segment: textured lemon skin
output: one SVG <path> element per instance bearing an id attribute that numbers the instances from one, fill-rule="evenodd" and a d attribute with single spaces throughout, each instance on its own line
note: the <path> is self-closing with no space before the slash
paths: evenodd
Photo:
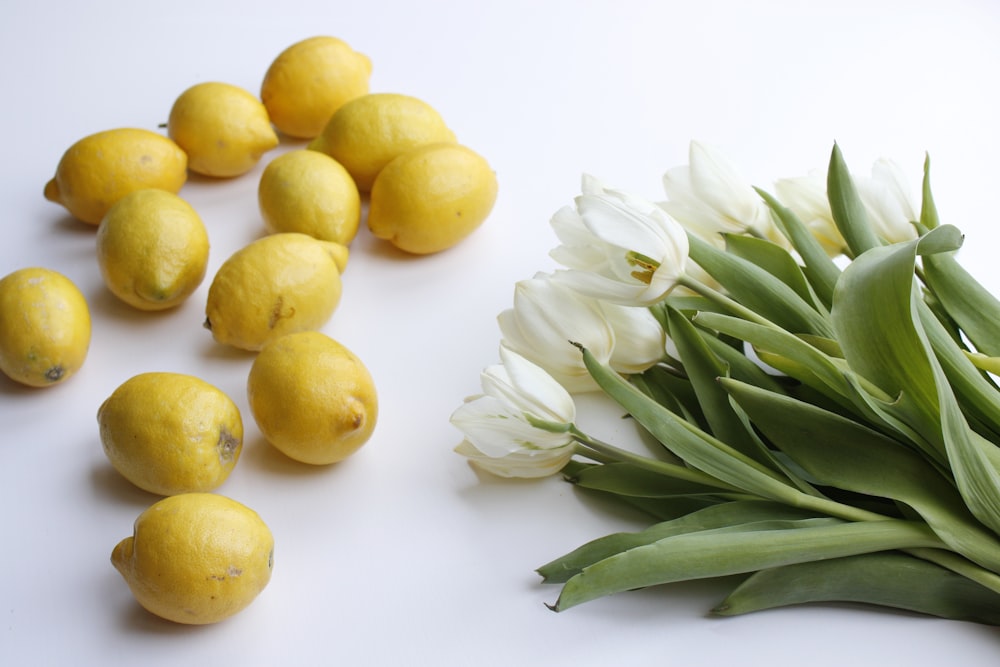
<path id="1" fill-rule="evenodd" d="M 139 604 L 159 617 L 182 624 L 202 625 L 219 622 L 243 610 L 254 601 L 270 581 L 273 565 L 274 539 L 268 527 L 256 512 L 237 501 L 213 493 L 187 493 L 162 499 L 145 510 L 135 521 L 133 535 L 124 539 L 115 546 L 111 555 L 112 564 L 122 575 Z"/>
<path id="2" fill-rule="evenodd" d="M 311 139 L 317 136 L 334 113 L 347 101 L 368 93 L 372 64 L 369 57 L 354 50 L 345 41 L 329 36 L 315 36 L 293 44 L 280 53 L 266 71 L 261 87 L 261 99 L 274 125 L 281 133 L 294 138 Z"/>
<path id="3" fill-rule="evenodd" d="M 149 130 L 134 128 L 119 128 L 96 133 L 83 138 L 71 145 L 59 160 L 54 177 L 44 187 L 44 198 L 64 206 L 76 219 L 97 226 L 112 204 L 128 193 L 138 189 L 155 188 L 177 193 L 187 180 L 188 155 L 172 140 Z"/>
<path id="4" fill-rule="evenodd" d="M 188 169 L 201 175 L 224 178 L 233 177 L 249 172 L 259 161 L 264 154 L 277 146 L 279 141 L 263 104 L 249 92 L 237 86 L 221 82 L 204 82 L 188 88 L 176 99 L 170 111 L 167 124 L 168 134 L 188 155 Z"/>
<path id="5" fill-rule="evenodd" d="M 374 236 L 387 240 L 400 249 L 413 254 L 431 254 L 453 247 L 468 236 L 484 222 L 492 210 L 498 193 L 498 185 L 495 173 L 484 158 L 464 145 L 446 143 L 421 146 L 397 157 L 384 168 L 376 180 L 371 192 L 367 223 Z"/>
<path id="6" fill-rule="evenodd" d="M 360 191 L 368 192 L 380 170 L 397 156 L 413 148 L 424 144 L 455 141 L 456 137 L 437 110 L 421 99 L 397 93 L 369 93 L 345 103 L 332 116 L 320 135 L 309 144 L 310 149 L 326 153 L 343 165 L 353 177 Z"/>
<path id="7" fill-rule="evenodd" d="M 30 267 L 17 270 L 0 279 L 0 370 L 13 380 L 30 387 L 46 387 L 64 382 L 81 368 L 88 354 L 91 337 L 91 320 L 89 308 L 84 296 L 72 281 L 58 272 L 42 267 Z"/>
<path id="8" fill-rule="evenodd" d="M 258 187 L 258 204 L 266 229 L 270 232 L 297 232 L 307 234 L 317 239 L 349 245 L 356 235 L 361 222 L 361 198 L 355 183 L 345 168 L 326 154 L 308 150 L 292 150 L 272 160 L 263 171 Z"/>
<path id="9" fill-rule="evenodd" d="M 146 372 L 132 377 L 120 385 L 99 407 L 97 415 L 100 436 L 105 454 L 112 465 L 120 474 L 141 489 L 160 495 L 211 491 L 219 487 L 230 475 L 240 456 L 244 431 L 240 412 L 236 404 L 221 390 L 195 376 L 166 372 Z"/>
<path id="10" fill-rule="evenodd" d="M 114 204 L 102 220 L 96 234 L 98 263 L 105 284 L 116 297 L 137 309 L 151 311 L 173 308 L 186 300 L 202 282 L 206 273 L 209 254 L 209 238 L 207 230 L 199 215 L 188 203 L 173 193 L 155 189 L 145 189 L 130 193 Z"/>
<path id="11" fill-rule="evenodd" d="M 341 461 L 354 453 L 371 438 L 378 419 L 378 397 L 372 376 L 359 358 L 344 346 L 321 332 L 301 332 L 276 339 L 263 348 L 253 362 L 247 384 L 248 401 L 255 420 L 265 438 L 276 448 L 291 458 L 307 464 L 326 465 Z"/>
<path id="12" fill-rule="evenodd" d="M 329 320 L 339 303 L 342 291 L 341 273 L 348 254 L 346 246 L 315 239 L 305 234 L 291 232 L 266 235 L 237 251 L 226 260 L 215 274 L 208 293 L 205 325 L 218 342 L 249 351 L 260 350 L 267 342 L 287 333 L 318 329 Z"/>

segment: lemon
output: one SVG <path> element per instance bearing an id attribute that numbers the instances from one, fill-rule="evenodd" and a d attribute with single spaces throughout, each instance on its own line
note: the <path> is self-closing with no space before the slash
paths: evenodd
<path id="1" fill-rule="evenodd" d="M 130 193 L 115 203 L 102 220 L 96 234 L 98 264 L 105 284 L 114 295 L 129 305 L 142 310 L 160 310 L 173 307 L 183 302 L 201 283 L 206 273 L 209 250 L 208 233 L 199 215 L 187 202 L 174 193 L 156 189 L 144 189 Z"/>
<path id="2" fill-rule="evenodd" d="M 143 490 L 160 495 L 210 491 L 220 486 L 229 476 L 242 451 L 243 425 L 239 409 L 225 393 L 195 376 L 168 372 L 146 372 L 134 376 L 122 383 L 99 407 L 97 417 L 101 442 L 108 460 L 121 475 Z"/>
<path id="3" fill-rule="evenodd" d="M 347 458 L 368 441 L 376 425 L 378 413 L 378 401 L 373 379 L 362 361 L 348 349 L 322 332 L 308 331 L 283 336 L 266 345 L 253 361 L 247 383 L 247 395 L 252 414 L 263 435 L 272 445 L 292 459 L 314 465 L 331 464 Z"/>
<path id="4" fill-rule="evenodd" d="M 319 328 L 330 318 L 340 300 L 342 289 L 340 274 L 349 255 L 346 246 L 316 239 L 301 233 L 289 232 L 268 235 L 253 242 L 237 251 L 224 262 L 215 275 L 208 293 L 205 324 L 216 341 L 246 350 L 258 350 L 267 342 L 284 334 Z"/>
<path id="5" fill-rule="evenodd" d="M 334 113 L 319 136 L 310 143 L 309 148 L 328 154 L 343 165 L 354 178 L 360 191 L 368 192 L 379 171 L 392 159 L 411 148 L 428 143 L 455 141 L 455 136 L 441 116 L 432 106 L 415 97 L 393 93 L 370 93 L 347 102 Z"/>
<path id="6" fill-rule="evenodd" d="M 444 143 L 422 146 L 401 155 L 388 164 L 379 175 L 371 191 L 367 223 L 374 236 L 387 240 L 400 249 L 415 254 L 430 254 L 452 247 L 472 233 L 489 216 L 496 199 L 498 187 L 495 173 L 484 158 L 464 145 Z"/>
<path id="7" fill-rule="evenodd" d="M 68 148 L 58 163 L 54 177 L 45 185 L 44 198 L 63 206 L 75 217 L 84 222 L 97 225 L 113 203 L 129 192 L 146 188 L 157 188 L 177 193 L 187 180 L 187 155 L 178 145 L 168 138 L 148 130 L 131 128 L 119 128 L 96 133 L 79 140 Z"/>
<path id="8" fill-rule="evenodd" d="M 134 524 L 133 535 L 120 541 L 112 551 L 111 562 L 123 577 L 139 604 L 161 618 L 184 624 L 208 624 L 221 621 L 246 608 L 264 589 L 270 581 L 273 565 L 274 540 L 270 529 L 256 512 L 235 500 L 213 493 L 187 493 L 161 499 L 140 514 Z"/>
<path id="9" fill-rule="evenodd" d="M 343 166 L 325 154 L 308 150 L 292 150 L 272 160 L 263 171 L 258 188 L 259 209 L 268 232 L 301 232 L 322 240 L 348 245 L 357 233 L 361 218 L 361 197 L 352 178 Z"/>
<path id="10" fill-rule="evenodd" d="M 249 92 L 237 86 L 220 82 L 205 82 L 190 87 L 176 99 L 169 114 L 167 126 L 169 136 L 188 154 L 188 166 L 191 171 L 207 176 L 220 177 L 238 176 L 252 169 L 264 154 L 277 146 L 279 142 L 264 105 Z"/>
<path id="11" fill-rule="evenodd" d="M 330 36 L 316 36 L 295 43 L 280 53 L 267 70 L 261 86 L 261 99 L 277 129 L 290 137 L 309 139 L 316 137 L 336 110 L 347 101 L 368 93 L 372 62 L 366 55 L 355 51 L 344 41 Z"/>
<path id="12" fill-rule="evenodd" d="M 41 267 L 32 267 L 17 270 L 0 279 L 0 370 L 17 382 L 34 387 L 44 387 L 65 381 L 81 368 L 88 353 L 91 335 L 91 319 L 86 299 L 72 281 L 60 273 Z"/>

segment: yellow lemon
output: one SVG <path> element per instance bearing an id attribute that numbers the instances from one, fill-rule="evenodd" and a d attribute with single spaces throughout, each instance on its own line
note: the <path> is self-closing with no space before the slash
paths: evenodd
<path id="1" fill-rule="evenodd" d="M 207 176 L 220 177 L 238 176 L 252 169 L 264 154 L 277 146 L 279 142 L 264 105 L 249 92 L 237 86 L 219 82 L 205 82 L 190 87 L 176 99 L 169 114 L 167 126 L 169 136 L 188 154 L 188 166 L 191 171 Z"/>
<path id="2" fill-rule="evenodd" d="M 370 438 L 377 422 L 378 402 L 373 379 L 362 361 L 347 348 L 321 332 L 311 331 L 283 336 L 266 345 L 253 361 L 247 383 L 248 401 L 255 420 L 265 438 L 276 448 L 291 458 L 308 464 L 321 465 L 338 462 L 353 454 Z"/>
<path id="3" fill-rule="evenodd" d="M 298 232 L 307 234 L 315 238 L 347 245 L 351 243 L 359 228 L 361 217 L 361 200 L 357 187 L 347 170 L 332 158 L 322 153 L 308 150 L 292 150 L 272 160 L 263 171 L 258 188 L 259 209 L 268 232 Z"/>
<path id="4" fill-rule="evenodd" d="M 131 128 L 119 128 L 96 133 L 74 143 L 63 155 L 59 162 L 54 176 L 44 187 L 44 198 L 63 206 L 75 217 L 89 224 L 97 225 L 113 203 L 129 192 L 146 188 L 157 188 L 177 193 L 187 179 L 187 155 L 178 145 L 168 138 L 148 130 Z"/>
<path id="5" fill-rule="evenodd" d="M 139 604 L 159 617 L 182 624 L 211 624 L 231 617 L 251 604 L 270 582 L 273 565 L 274 540 L 270 529 L 256 512 L 235 500 L 213 493 L 187 493 L 164 498 L 143 511 L 134 522 L 133 535 L 120 541 L 112 551 L 111 562 L 123 577 Z"/>
<path id="6" fill-rule="evenodd" d="M 91 335 L 91 319 L 86 299 L 72 281 L 60 273 L 41 267 L 18 269 L 0 280 L 0 370 L 17 382 L 34 387 L 44 387 L 65 381 L 82 367 L 88 353 Z"/>
<path id="7" fill-rule="evenodd" d="M 366 55 L 355 51 L 344 41 L 331 36 L 316 36 L 293 44 L 280 53 L 268 68 L 261 86 L 261 99 L 272 121 L 279 131 L 291 137 L 309 139 L 316 137 L 336 110 L 347 101 L 368 93 L 372 62 Z"/>
<path id="8" fill-rule="evenodd" d="M 319 328 L 330 318 L 339 302 L 342 290 L 340 274 L 349 255 L 346 246 L 316 239 L 305 234 L 289 232 L 269 235 L 255 241 L 236 252 L 225 261 L 214 277 L 208 293 L 205 324 L 216 341 L 246 350 L 258 350 L 267 342 L 284 334 Z"/>
<path id="9" fill-rule="evenodd" d="M 310 143 L 309 148 L 328 154 L 343 165 L 352 176 L 361 192 L 367 192 L 381 169 L 395 157 L 417 146 L 430 143 L 455 141 L 455 136 L 435 109 L 425 102 L 415 97 L 393 93 L 370 93 L 347 102 L 334 113 L 320 135 Z"/>
<path id="10" fill-rule="evenodd" d="M 209 238 L 205 226 L 196 211 L 185 201 L 174 193 L 155 189 L 145 189 L 132 192 L 115 203 L 102 220 L 96 234 L 98 264 L 105 284 L 112 293 L 127 304 L 142 310 L 160 310 L 173 307 L 181 303 L 201 284 L 206 272 L 209 250 Z"/>
<path id="11" fill-rule="evenodd" d="M 483 157 L 466 147 L 458 144 L 433 144 L 416 148 L 394 159 L 380 173 L 371 191 L 367 223 L 374 236 L 387 240 L 400 249 L 415 254 L 435 253 L 453 246 L 465 238 L 483 223 L 491 211 L 496 199 L 498 186 L 495 173 Z"/>
<path id="12" fill-rule="evenodd" d="M 105 454 L 114 468 L 128 480 L 143 490 L 162 495 L 214 490 L 228 478 L 240 455 L 243 438 L 243 425 L 238 407 L 224 392 L 196 377 L 184 374 L 163 372 L 147 372 L 132 377 L 119 386 L 101 405 L 97 414 L 100 436 Z"/>

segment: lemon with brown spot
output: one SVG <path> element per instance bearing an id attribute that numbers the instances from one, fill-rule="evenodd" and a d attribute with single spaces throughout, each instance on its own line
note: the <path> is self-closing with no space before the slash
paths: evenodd
<path id="1" fill-rule="evenodd" d="M 367 56 L 355 50 L 343 40 L 330 36 L 315 36 L 292 44 L 278 55 L 266 71 L 261 88 L 261 99 L 275 127 L 284 134 L 294 138 L 311 139 L 317 136 L 334 113 L 347 101 L 368 93 L 372 64 Z"/>
<path id="2" fill-rule="evenodd" d="M 89 135 L 76 142 L 67 149 L 58 163 L 54 177 L 44 187 L 45 198 L 66 208 L 73 216 L 86 223 L 98 225 L 112 204 L 129 192 L 146 188 L 155 188 L 177 193 L 186 182 L 188 161 L 187 154 L 172 140 L 149 130 L 134 128 L 118 128 Z"/>
<path id="3" fill-rule="evenodd" d="M 266 108 L 257 98 L 244 89 L 228 83 L 211 81 L 194 85 L 183 92 L 175 101 L 170 111 L 167 124 L 168 135 L 187 153 L 189 170 L 202 175 L 225 178 L 241 175 L 253 169 L 264 154 L 277 146 L 279 140 L 271 124 Z"/>
<path id="4" fill-rule="evenodd" d="M 346 347 L 322 332 L 310 331 L 287 335 L 273 341 L 263 348 L 254 360 L 247 380 L 247 394 L 251 411 L 258 427 L 271 445 L 292 459 L 312 465 L 327 465 L 341 461 L 352 455 L 369 440 L 376 426 L 378 415 L 378 398 L 373 378 L 361 359 Z"/>
<path id="5" fill-rule="evenodd" d="M 422 146 L 401 155 L 388 164 L 377 177 L 371 192 L 367 223 L 374 236 L 387 240 L 399 249 L 415 254 L 431 254 L 450 248 L 466 238 L 486 220 L 494 206 L 498 191 L 497 176 L 484 157 L 462 145 L 445 143 Z"/>
<path id="6" fill-rule="evenodd" d="M 230 475 L 240 456 L 243 439 L 243 424 L 239 408 L 223 391 L 195 376 L 169 372 L 146 372 L 131 377 L 119 386 L 100 406 L 97 415 L 100 437 L 107 459 L 120 474 L 141 489 L 160 495 L 211 491 L 219 487 Z"/>
<path id="7" fill-rule="evenodd" d="M 309 144 L 309 148 L 328 154 L 344 166 L 352 176 L 361 192 L 369 191 L 379 171 L 395 157 L 417 146 L 439 142 L 455 142 L 455 136 L 438 111 L 426 102 L 416 97 L 394 93 L 370 93 L 347 102 L 334 113 L 320 135 Z"/>
<path id="8" fill-rule="evenodd" d="M 182 624 L 201 625 L 215 623 L 231 617 L 249 606 L 269 584 L 273 570 L 274 538 L 269 528 L 257 512 L 233 499 L 213 493 L 188 493 L 165 498 L 153 504 L 139 515 L 134 523 L 133 534 L 119 542 L 112 551 L 111 562 L 124 579 L 138 603 L 148 611 L 164 619 Z"/>
<path id="9" fill-rule="evenodd" d="M 12 379 L 22 384 L 34 387 L 45 387 L 64 382 L 81 368 L 88 354 L 91 337 L 91 317 L 86 299 L 74 283 L 61 273 L 42 267 L 30 267 L 17 270 L 0 279 L 0 370 Z"/>
<path id="10" fill-rule="evenodd" d="M 305 149 L 289 151 L 273 159 L 262 172 L 258 187 L 259 210 L 268 232 L 297 232 L 307 234 L 318 239 L 348 245 L 354 239 L 361 222 L 361 198 L 353 179 L 344 167 L 326 154 Z"/>
<path id="11" fill-rule="evenodd" d="M 207 299 L 205 327 L 209 329 L 216 341 L 241 349 L 253 351 L 260 350 L 267 342 L 288 333 L 317 329 L 329 320 L 339 303 L 342 291 L 341 273 L 345 268 L 349 253 L 347 247 L 341 244 L 319 240 L 305 234 L 288 232 L 267 235 L 247 245 L 230 256 L 217 271 L 210 286 Z"/>
<path id="12" fill-rule="evenodd" d="M 202 282 L 206 273 L 209 254 L 209 237 L 202 219 L 190 204 L 176 194 L 156 189 L 143 189 L 128 194 L 113 205 L 98 227 L 96 238 L 98 264 L 106 286 L 120 300 L 140 310 L 153 311 L 175 307 L 187 299 Z"/>

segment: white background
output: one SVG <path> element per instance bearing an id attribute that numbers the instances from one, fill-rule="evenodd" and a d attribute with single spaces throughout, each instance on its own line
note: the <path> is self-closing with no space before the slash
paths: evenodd
<path id="1" fill-rule="evenodd" d="M 0 13 L 0 122 L 3 162 L 0 183 L 0 275 L 31 264 L 54 268 L 73 279 L 90 301 L 94 339 L 83 371 L 61 386 L 33 391 L 0 377 L 0 663 L 7 665 L 134 664 L 677 665 L 996 665 L 1000 634 L 991 628 L 847 606 L 805 607 L 721 620 L 706 613 L 728 590 L 717 583 L 699 583 L 618 595 L 555 614 L 545 609 L 559 589 L 539 584 L 534 568 L 594 537 L 642 525 L 640 518 L 582 497 L 560 479 L 516 484 L 478 476 L 451 450 L 460 438 L 447 419 L 464 397 L 479 390 L 478 372 L 497 358 L 496 314 L 510 305 L 514 282 L 550 267 L 550 215 L 577 194 L 582 171 L 655 199 L 664 170 L 687 162 L 687 143 L 694 138 L 720 147 L 759 186 L 824 165 L 836 140 L 853 169 L 865 173 L 880 154 L 898 159 L 917 182 L 925 151 L 931 154 L 940 214 L 968 233 L 962 261 L 992 289 L 999 292 L 996 180 L 1000 177 L 1000 6 L 991 0 L 786 2 L 572 1 L 424 1 L 57 2 L 6 0 Z M 488 223 L 455 250 L 424 258 L 403 257 L 362 232 L 353 245 L 341 305 L 324 330 L 353 350 L 369 365 L 379 387 L 382 413 L 374 437 L 356 456 L 341 465 L 315 469 L 286 460 L 263 441 L 246 406 L 245 379 L 253 356 L 217 346 L 202 325 L 208 280 L 227 255 L 264 232 L 255 206 L 259 170 L 226 182 L 192 178 L 181 192 L 203 216 L 212 242 L 208 279 L 184 306 L 161 315 L 132 311 L 104 290 L 94 256 L 94 231 L 41 197 L 64 149 L 86 134 L 119 126 L 158 127 L 178 93 L 200 81 L 223 80 L 256 92 L 268 64 L 286 45 L 316 34 L 336 35 L 373 59 L 372 91 L 415 94 L 439 109 L 461 141 L 489 158 L 501 182 L 499 200 Z M 247 431 L 242 458 L 221 492 L 256 508 L 276 535 L 276 564 L 271 584 L 247 611 L 214 627 L 187 627 L 161 621 L 140 609 L 108 559 L 112 548 L 154 498 L 122 481 L 104 459 L 96 426 L 96 408 L 125 378 L 151 369 L 193 373 L 225 390 L 242 408 Z M 601 434 L 613 440 L 619 426 L 609 417 Z"/>

